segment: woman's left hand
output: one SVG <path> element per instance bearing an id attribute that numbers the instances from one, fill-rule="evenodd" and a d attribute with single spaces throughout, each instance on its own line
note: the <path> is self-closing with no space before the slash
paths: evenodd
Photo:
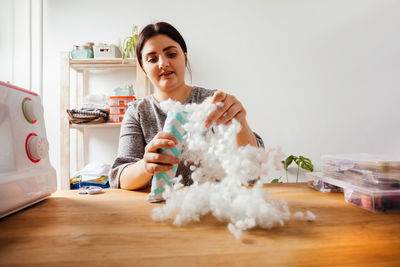
<path id="1" fill-rule="evenodd" d="M 236 119 L 241 125 L 241 130 L 237 136 L 237 146 L 244 146 L 249 144 L 253 146 L 257 146 L 257 142 L 254 134 L 250 128 L 247 123 L 246 117 L 247 113 L 240 101 L 239 101 L 233 96 L 225 93 L 221 91 L 217 91 L 214 95 L 212 99 L 212 103 L 221 103 L 224 105 L 217 105 L 217 107 L 208 117 L 205 122 L 205 126 L 206 128 L 210 127 L 213 123 L 226 125 L 230 124 L 233 119 Z"/>
<path id="2" fill-rule="evenodd" d="M 232 119 L 236 119 L 241 125 L 246 119 L 246 111 L 240 101 L 239 101 L 233 96 L 225 93 L 221 91 L 217 91 L 214 95 L 212 99 L 212 104 L 220 102 L 224 105 L 219 106 L 210 114 L 205 122 L 205 127 L 207 128 L 211 126 L 214 122 L 218 125 L 219 124 L 223 124 L 227 125 L 231 123 Z"/>

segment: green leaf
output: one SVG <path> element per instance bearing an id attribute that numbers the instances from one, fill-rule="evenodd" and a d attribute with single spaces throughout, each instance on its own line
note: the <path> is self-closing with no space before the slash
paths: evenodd
<path id="1" fill-rule="evenodd" d="M 126 43 L 126 39 L 124 39 L 122 47 L 124 51 L 125 49 Z"/>
<path id="2" fill-rule="evenodd" d="M 127 58 L 129 58 L 129 40 L 131 39 L 127 38 L 126 41 L 124 51 L 126 55 Z"/>
<path id="3" fill-rule="evenodd" d="M 133 38 L 133 53 L 135 53 L 136 47 L 137 39 Z"/>
<path id="4" fill-rule="evenodd" d="M 131 57 L 129 56 L 130 50 L 129 46 L 130 40 L 129 36 L 125 41 L 125 46 L 124 50 L 125 56 L 127 58 Z"/>
<path id="5" fill-rule="evenodd" d="M 300 167 L 306 170 L 310 170 L 308 171 L 313 172 L 314 168 L 314 167 L 310 159 L 307 158 L 302 156 L 299 156 L 299 159 L 301 163 L 301 166 Z"/>
<path id="6" fill-rule="evenodd" d="M 283 183 L 279 180 L 283 177 L 279 177 L 281 178 L 276 178 L 271 181 L 271 183 Z"/>
<path id="7" fill-rule="evenodd" d="M 122 56 L 123 62 L 125 60 L 126 56 L 126 38 L 123 43 L 123 52 Z"/>
<path id="8" fill-rule="evenodd" d="M 130 43 L 130 57 L 133 57 L 134 51 L 134 43 L 133 45 L 134 40 L 131 36 Z"/>
<path id="9" fill-rule="evenodd" d="M 137 25 L 133 25 L 132 31 L 132 35 L 136 35 L 134 34 L 138 32 L 138 26 Z"/>
<path id="10" fill-rule="evenodd" d="M 122 48 L 123 51 L 122 56 L 124 62 L 125 58 L 132 58 L 135 56 L 136 42 L 137 44 L 138 34 L 138 27 L 137 25 L 133 25 L 132 28 L 132 35 L 125 38 Z"/>
<path id="11" fill-rule="evenodd" d="M 289 155 L 291 156 L 288 156 L 284 162 L 284 166 L 286 170 L 287 170 L 290 165 L 294 160 L 296 161 L 297 159 L 298 158 L 293 155 Z"/>

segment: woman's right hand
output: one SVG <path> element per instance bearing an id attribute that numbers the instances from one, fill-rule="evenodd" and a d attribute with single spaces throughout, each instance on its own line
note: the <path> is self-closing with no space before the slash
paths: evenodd
<path id="1" fill-rule="evenodd" d="M 153 175 L 160 172 L 165 171 L 172 169 L 173 165 L 180 162 L 179 158 L 163 154 L 160 153 L 162 148 L 170 148 L 174 146 L 178 143 L 177 139 L 171 134 L 164 132 L 160 132 L 145 146 L 145 152 L 143 158 L 145 171 L 150 174 Z"/>

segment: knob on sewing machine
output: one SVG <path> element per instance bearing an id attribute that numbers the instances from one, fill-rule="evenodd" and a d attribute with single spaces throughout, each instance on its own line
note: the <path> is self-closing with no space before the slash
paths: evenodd
<path id="1" fill-rule="evenodd" d="M 22 104 L 22 111 L 27 121 L 31 123 L 35 123 L 39 117 L 43 116 L 43 110 L 41 105 L 39 104 L 41 103 L 35 103 L 31 98 L 27 97 L 25 97 Z"/>
<path id="2" fill-rule="evenodd" d="M 48 151 L 49 147 L 47 140 L 33 133 L 32 133 L 27 137 L 26 142 L 26 151 L 28 156 L 33 162 L 37 162 L 44 158 L 48 155 Z"/>
<path id="3" fill-rule="evenodd" d="M 26 139 L 26 152 L 28 157 L 32 162 L 36 163 L 47 156 L 49 147 L 46 139 L 40 136 L 35 133 L 30 133 Z M 37 120 L 43 117 L 43 109 L 40 103 L 35 102 L 29 97 L 24 97 L 22 104 L 22 112 L 24 117 L 29 123 L 33 124 L 37 122 Z"/>

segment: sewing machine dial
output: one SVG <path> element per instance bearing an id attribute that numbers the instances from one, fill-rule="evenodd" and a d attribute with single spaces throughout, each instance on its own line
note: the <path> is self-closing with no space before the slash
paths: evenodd
<path id="1" fill-rule="evenodd" d="M 34 123 L 38 120 L 37 119 L 41 117 L 43 113 L 43 110 L 41 106 L 33 101 L 32 100 L 31 98 L 27 97 L 23 100 L 22 104 L 22 108 L 23 114 L 26 120 L 29 122 L 33 124 Z"/>
<path id="2" fill-rule="evenodd" d="M 48 143 L 46 139 L 41 137 L 34 133 L 30 133 L 32 134 L 29 134 L 26 140 L 26 151 L 29 158 L 32 162 L 36 163 L 47 156 L 48 154 L 49 147 Z"/>

